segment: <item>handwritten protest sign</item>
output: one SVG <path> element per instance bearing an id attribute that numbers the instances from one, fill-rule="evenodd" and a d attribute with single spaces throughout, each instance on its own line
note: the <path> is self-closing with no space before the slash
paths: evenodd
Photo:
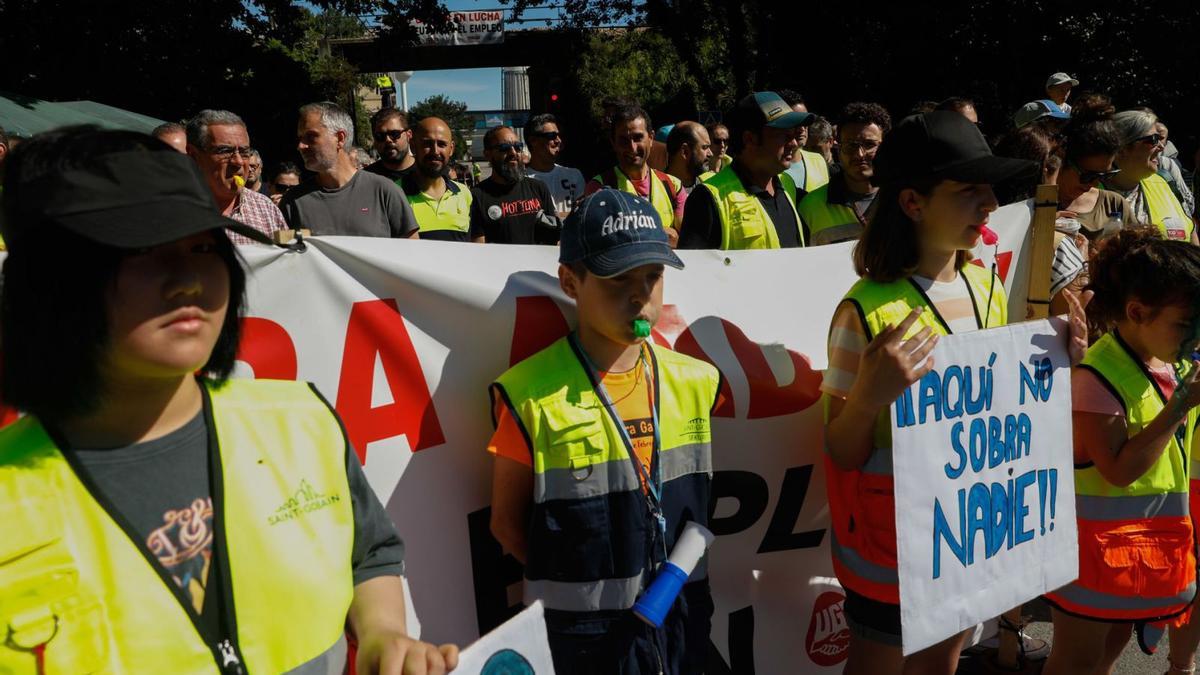
<path id="1" fill-rule="evenodd" d="M 456 675 L 555 675 L 543 615 L 543 605 L 539 600 L 499 627 L 481 638 L 461 653 L 459 665 L 454 671 Z"/>
<path id="2" fill-rule="evenodd" d="M 1065 321 L 1053 319 L 941 338 L 932 355 L 936 367 L 898 398 L 892 409 L 892 424 L 903 650 L 908 655 L 1076 579 L 1078 568 L 1071 434 L 1070 383 Z"/>

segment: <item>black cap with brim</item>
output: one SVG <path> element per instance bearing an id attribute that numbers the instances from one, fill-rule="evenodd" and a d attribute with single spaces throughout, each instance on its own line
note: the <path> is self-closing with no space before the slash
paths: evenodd
<path id="1" fill-rule="evenodd" d="M 942 168 L 935 173 L 934 177 L 943 178 L 965 183 L 980 184 L 995 184 L 1013 178 L 1029 176 L 1036 172 L 1037 162 L 1022 159 L 993 156 L 983 156 Z"/>
<path id="2" fill-rule="evenodd" d="M 137 150 L 113 153 L 96 158 L 87 168 L 75 168 L 41 176 L 19 186 L 19 202 L 11 209 L 17 222 L 5 222 L 2 233 L 9 247 L 18 247 L 27 227 L 36 227 L 39 222 L 52 222 L 95 242 L 125 249 L 149 247 L 180 239 L 204 231 L 219 228 L 229 229 L 261 243 L 272 244 L 269 237 L 261 231 L 223 216 L 218 211 L 212 196 L 193 160 L 178 152 Z"/>
<path id="3" fill-rule="evenodd" d="M 584 258 L 583 262 L 589 272 L 598 277 L 605 278 L 613 277 L 645 265 L 660 264 L 683 270 L 684 264 L 667 243 L 640 241 L 617 246 Z"/>
<path id="4" fill-rule="evenodd" d="M 871 181 L 876 186 L 892 185 L 924 179 L 947 179 L 976 184 L 995 184 L 1015 177 L 1035 174 L 1039 165 L 1035 161 L 995 156 L 977 126 L 955 111 L 934 111 L 905 118 L 886 136 L 873 161 L 874 171 Z"/>

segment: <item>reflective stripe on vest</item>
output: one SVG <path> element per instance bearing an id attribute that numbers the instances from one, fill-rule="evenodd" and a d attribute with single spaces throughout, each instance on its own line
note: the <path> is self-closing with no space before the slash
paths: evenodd
<path id="1" fill-rule="evenodd" d="M 337 419 L 324 402 L 302 383 L 235 380 L 204 394 L 210 445 L 218 450 L 213 498 L 216 553 L 222 561 L 212 568 L 229 574 L 222 586 L 237 623 L 236 646 L 249 673 L 286 672 L 325 656 L 340 644 L 353 591 L 351 560 L 354 533 L 352 506 L 345 469 L 348 446 Z M 45 646 L 46 672 L 219 672 L 219 649 L 204 642 L 167 573 L 150 562 L 153 556 L 126 533 L 89 487 L 91 479 L 77 472 L 71 452 L 63 453 L 34 416 L 25 417 L 0 432 L 0 503 L 5 504 L 5 532 L 0 542 L 0 630 L 10 634 L 9 644 L 0 643 L 0 672 L 34 673 L 31 653 L 10 648 L 34 637 L 30 617 L 45 616 L 57 621 L 60 629 Z"/>
<path id="2" fill-rule="evenodd" d="M 875 421 L 872 453 L 861 468 L 851 471 L 839 469 L 827 455 L 825 459 L 828 492 L 831 511 L 834 568 L 843 586 L 877 601 L 895 604 L 899 602 L 896 562 L 895 508 L 889 408 L 879 413 Z M 869 341 L 887 326 L 899 324 L 914 307 L 926 307 L 907 334 L 906 339 L 927 326 L 937 335 L 950 334 L 949 328 L 918 286 L 910 278 L 882 284 L 865 278 L 859 280 L 845 296 L 859 311 Z M 1007 323 L 1007 298 L 1002 284 L 990 270 L 968 264 L 960 269 L 974 304 L 977 326 L 991 328 Z"/>
<path id="3" fill-rule="evenodd" d="M 779 249 L 780 244 L 774 223 L 757 197 L 747 191 L 731 165 L 701 183 L 711 193 L 719 215 L 721 227 L 721 249 L 728 250 L 759 249 Z M 789 204 L 795 213 L 796 199 L 796 186 L 791 176 L 782 172 L 779 177 Z M 799 241 L 801 246 L 806 246 L 801 218 L 796 214 Z"/>
<path id="4" fill-rule="evenodd" d="M 825 185 L 806 195 L 800 202 L 797 209 L 804 222 L 808 226 L 812 245 L 824 245 L 857 239 L 864 230 L 860 219 L 852 207 L 842 204 L 829 204 L 828 199 L 829 185 Z"/>
<path id="5" fill-rule="evenodd" d="M 1192 433 L 1198 415 L 1193 408 L 1152 467 L 1128 486 L 1120 487 L 1108 482 L 1092 464 L 1075 470 L 1080 569 L 1078 580 L 1046 597 L 1067 612 L 1100 619 L 1136 621 L 1161 619 L 1185 612 L 1195 594 L 1194 532 L 1190 515 L 1188 474 Z M 1114 331 L 1093 344 L 1080 367 L 1089 369 L 1118 396 L 1124 408 L 1129 438 L 1135 436 L 1165 408 L 1166 400 L 1133 352 Z M 1179 367 L 1186 377 L 1186 369 L 1182 363 Z"/>
<path id="6" fill-rule="evenodd" d="M 652 170 L 646 169 L 651 172 L 649 200 L 659 215 L 664 228 L 673 227 L 675 222 L 675 204 L 662 181 L 670 181 L 673 189 L 674 194 L 679 194 L 682 189 L 682 184 L 675 176 Z M 637 191 L 633 183 L 618 167 L 613 167 L 612 171 L 615 185 L 608 185 L 608 181 L 605 176 L 608 172 L 596 175 L 593 179 L 602 185 L 624 192 L 637 195 Z"/>
<path id="7" fill-rule="evenodd" d="M 657 529 L 619 428 L 600 400 L 581 359 L 565 337 L 505 372 L 493 386 L 493 394 L 502 396 L 531 444 L 534 478 L 534 498 L 525 571 L 525 601 L 542 600 L 549 609 L 584 612 L 630 608 L 654 566 L 662 557 L 662 546 L 648 545 Z M 719 374 L 711 365 L 653 345 L 648 349 L 658 402 L 661 443 L 662 510 L 667 520 L 666 551 L 670 550 L 687 520 L 707 523 L 708 485 L 711 469 L 711 434 L 708 417 L 719 387 Z M 693 580 L 704 578 L 707 566 L 702 565 L 691 575 Z"/>
<path id="8" fill-rule="evenodd" d="M 407 198 L 419 226 L 419 232 L 446 231 L 468 233 L 470 228 L 470 209 L 472 198 L 470 190 L 463 184 L 447 180 L 446 189 L 440 199 L 434 199 L 421 192 L 408 194 Z"/>
<path id="9" fill-rule="evenodd" d="M 1157 226 L 1168 239 L 1191 241 L 1194 223 L 1171 189 L 1169 184 L 1158 174 L 1152 174 L 1140 182 L 1151 224 Z"/>

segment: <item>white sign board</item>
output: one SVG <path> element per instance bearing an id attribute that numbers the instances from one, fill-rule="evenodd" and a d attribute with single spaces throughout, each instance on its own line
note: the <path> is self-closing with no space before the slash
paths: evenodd
<path id="1" fill-rule="evenodd" d="M 418 35 L 418 40 L 421 45 L 442 46 L 450 46 L 494 44 L 504 43 L 504 19 L 502 10 L 476 11 L 452 12 L 450 17 L 451 27 L 450 32 L 442 33 L 434 32 L 431 26 L 419 20 L 413 20 L 412 24 Z"/>
<path id="2" fill-rule="evenodd" d="M 533 604 L 461 652 L 458 666 L 454 671 L 455 675 L 555 675 L 541 601 Z"/>
<path id="3" fill-rule="evenodd" d="M 1076 579 L 1078 568 L 1071 425 L 1070 365 L 1066 345 L 1069 328 L 1058 318 L 940 338 L 932 354 L 935 368 L 898 398 L 891 408 L 901 611 L 904 654 L 916 652 Z"/>

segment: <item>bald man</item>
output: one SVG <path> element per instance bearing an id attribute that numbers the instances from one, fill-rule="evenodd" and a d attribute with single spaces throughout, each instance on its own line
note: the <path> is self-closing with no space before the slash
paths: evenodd
<path id="1" fill-rule="evenodd" d="M 666 143 L 669 159 L 666 172 L 680 180 L 684 194 L 688 194 L 698 182 L 701 175 L 711 170 L 711 163 L 713 156 L 712 144 L 708 133 L 704 126 L 692 121 L 685 121 L 676 124 L 667 137 Z"/>
<path id="2" fill-rule="evenodd" d="M 419 224 L 420 238 L 446 241 L 484 243 L 484 237 L 481 228 L 472 229 L 470 214 L 472 199 L 471 191 L 464 185 L 448 178 L 449 169 L 454 157 L 455 145 L 452 132 L 444 121 L 435 117 L 426 117 L 411 127 L 412 135 L 410 147 L 415 159 L 414 170 L 401 180 L 401 185 Z"/>
<path id="3" fill-rule="evenodd" d="M 160 125 L 151 131 L 151 135 L 170 146 L 178 152 L 186 154 L 187 139 L 186 136 L 186 128 L 181 124 L 172 122 L 168 122 Z"/>

